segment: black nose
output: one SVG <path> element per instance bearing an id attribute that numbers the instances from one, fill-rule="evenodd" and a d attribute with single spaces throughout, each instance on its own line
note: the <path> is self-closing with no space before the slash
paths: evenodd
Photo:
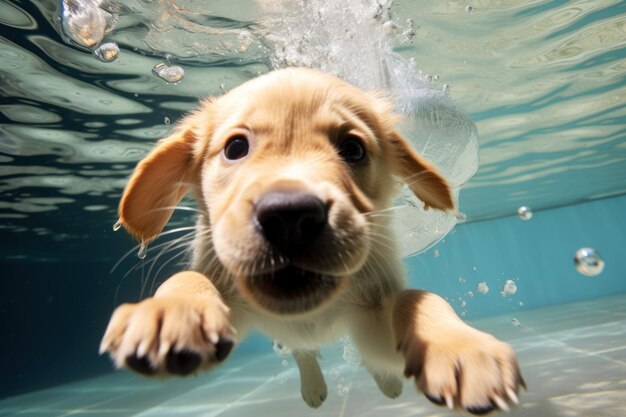
<path id="1" fill-rule="evenodd" d="M 257 224 L 264 237 L 285 256 L 292 256 L 300 254 L 309 247 L 322 232 L 327 222 L 327 205 L 313 194 L 302 192 L 271 192 L 264 195 L 256 202 L 254 214 Z"/>

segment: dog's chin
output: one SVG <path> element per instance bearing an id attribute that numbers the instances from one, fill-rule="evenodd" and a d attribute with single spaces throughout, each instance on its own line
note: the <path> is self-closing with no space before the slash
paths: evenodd
<path id="1" fill-rule="evenodd" d="M 347 277 L 341 277 L 323 274 L 303 269 L 293 265 L 288 265 L 280 270 L 252 276 L 241 277 L 237 280 L 240 289 L 247 298 L 260 308 L 274 314 L 283 315 L 294 315 L 303 314 L 317 310 L 332 300 L 339 291 Z"/>

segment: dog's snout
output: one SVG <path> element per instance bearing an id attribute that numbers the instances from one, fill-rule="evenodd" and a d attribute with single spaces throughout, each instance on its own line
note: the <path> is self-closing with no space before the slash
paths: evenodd
<path id="1" fill-rule="evenodd" d="M 310 246 L 322 232 L 327 223 L 327 217 L 328 207 L 323 201 L 313 194 L 304 192 L 269 192 L 262 196 L 256 203 L 254 213 L 255 219 L 260 230 L 267 241 L 284 255 L 291 256 L 300 254 Z"/>

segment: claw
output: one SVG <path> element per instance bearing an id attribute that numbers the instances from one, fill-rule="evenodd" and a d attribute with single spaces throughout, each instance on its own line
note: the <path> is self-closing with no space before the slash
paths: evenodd
<path id="1" fill-rule="evenodd" d="M 452 395 L 450 395 L 449 393 L 445 395 L 445 400 L 447 407 L 451 410 L 455 409 L 454 408 L 454 401 Z"/>
<path id="2" fill-rule="evenodd" d="M 148 351 L 150 343 L 148 341 L 144 340 L 139 344 L 139 345 L 136 352 L 137 357 L 141 358 L 145 357 Z"/>
<path id="3" fill-rule="evenodd" d="M 500 396 L 496 395 L 493 398 L 494 403 L 502 410 L 509 413 L 510 409 L 508 405 Z"/>
<path id="4" fill-rule="evenodd" d="M 105 338 L 103 338 L 99 347 L 99 355 L 101 355 L 105 353 L 108 349 L 109 345 L 108 341 L 106 339 L 106 335 Z"/>
<path id="5" fill-rule="evenodd" d="M 169 342 L 165 341 L 163 341 L 160 346 L 159 348 L 158 357 L 162 358 L 166 356 L 170 349 L 171 345 Z"/>
<path id="6" fill-rule="evenodd" d="M 506 390 L 506 392 L 510 400 L 515 404 L 519 404 L 519 400 L 517 395 L 516 394 L 512 389 L 507 387 Z"/>

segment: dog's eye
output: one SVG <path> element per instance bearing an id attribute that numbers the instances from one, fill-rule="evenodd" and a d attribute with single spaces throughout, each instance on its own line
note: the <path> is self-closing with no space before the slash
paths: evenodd
<path id="1" fill-rule="evenodd" d="M 346 162 L 353 163 L 358 162 L 364 159 L 366 155 L 366 151 L 361 141 L 357 136 L 353 135 L 348 135 L 338 144 L 338 150 L 340 155 Z"/>
<path id="2" fill-rule="evenodd" d="M 229 160 L 235 160 L 240 159 L 244 157 L 248 154 L 249 149 L 249 145 L 248 140 L 245 136 L 238 135 L 229 139 L 224 149 L 224 156 Z"/>

